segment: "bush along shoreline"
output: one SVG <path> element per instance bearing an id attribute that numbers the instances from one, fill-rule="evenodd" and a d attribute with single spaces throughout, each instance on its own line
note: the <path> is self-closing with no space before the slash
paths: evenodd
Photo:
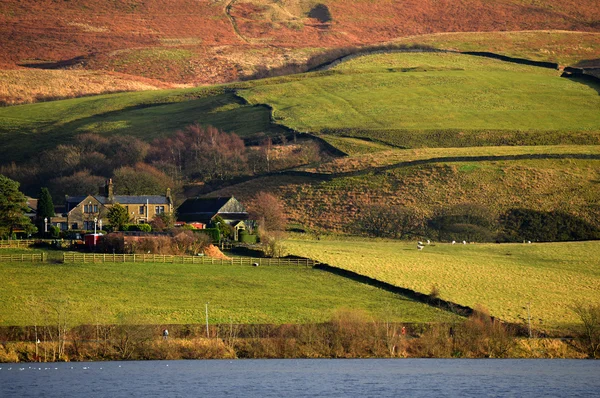
<path id="1" fill-rule="evenodd" d="M 68 329 L 55 326 L 5 327 L 0 329 L 0 362 L 42 362 L 65 361 L 214 359 L 277 358 L 598 358 L 600 353 L 588 344 L 585 333 L 576 333 L 566 338 L 530 338 L 525 328 L 501 323 L 480 312 L 476 312 L 464 321 L 450 324 L 405 324 L 365 321 L 363 314 L 350 311 L 339 311 L 328 322 L 316 324 L 264 325 L 193 325 L 86 325 Z"/>

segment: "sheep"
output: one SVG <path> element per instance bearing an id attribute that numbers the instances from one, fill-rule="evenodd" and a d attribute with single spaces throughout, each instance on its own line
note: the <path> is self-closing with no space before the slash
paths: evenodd
<path id="1" fill-rule="evenodd" d="M 419 250 L 421 250 L 425 247 L 421 244 L 417 244 L 417 249 Z"/>

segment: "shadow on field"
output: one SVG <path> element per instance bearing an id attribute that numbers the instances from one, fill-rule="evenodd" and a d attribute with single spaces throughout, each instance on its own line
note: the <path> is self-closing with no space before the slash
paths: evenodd
<path id="1" fill-rule="evenodd" d="M 327 264 L 320 263 L 313 268 L 340 276 L 361 283 L 376 287 L 389 292 L 401 295 L 409 299 L 439 308 L 465 317 L 469 317 L 475 312 L 472 308 L 441 299 L 432 295 L 420 293 L 410 289 L 400 287 L 347 270 L 331 266 Z"/>

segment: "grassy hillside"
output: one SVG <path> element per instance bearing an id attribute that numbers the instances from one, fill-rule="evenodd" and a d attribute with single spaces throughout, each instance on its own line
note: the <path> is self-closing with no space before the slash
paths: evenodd
<path id="1" fill-rule="evenodd" d="M 338 241 L 334 240 L 307 241 L 302 240 L 288 240 L 285 245 L 291 253 L 314 258 L 331 265 L 350 270 L 399 286 L 429 294 L 434 284 L 439 290 L 442 298 L 464 305 L 472 306 L 481 305 L 489 309 L 491 314 L 507 321 L 524 323 L 527 318 L 527 304 L 530 303 L 532 323 L 535 328 L 546 330 L 567 327 L 578 320 L 569 308 L 575 301 L 596 302 L 600 296 L 600 243 L 594 242 L 538 244 L 524 244 L 454 245 L 437 243 L 418 251 L 415 243 L 365 240 Z"/>
<path id="2" fill-rule="evenodd" d="M 35 104 L 0 108 L 0 137 L 5 143 L 0 151 L 0 157 L 6 161 L 27 158 L 83 132 L 106 134 L 128 134 L 147 139 L 167 135 L 191 123 L 211 124 L 227 131 L 246 136 L 262 132 L 277 132 L 281 130 L 271 124 L 269 110 L 263 104 L 273 106 L 275 121 L 300 131 L 321 132 L 368 138 L 403 147 L 557 144 L 570 143 L 597 145 L 600 127 L 600 99 L 596 87 L 559 77 L 558 71 L 465 55 L 420 53 L 401 53 L 357 58 L 328 71 L 241 83 L 229 86 L 249 101 L 249 105 L 228 90 L 227 86 L 114 94 Z"/>
<path id="3" fill-rule="evenodd" d="M 223 88 L 209 88 L 151 91 L 106 95 L 0 108 L 0 138 L 4 143 L 0 149 L 0 158 L 3 162 L 26 159 L 54 146 L 66 143 L 75 135 L 88 132 L 104 135 L 121 134 L 131 135 L 149 141 L 155 138 L 171 135 L 177 130 L 194 123 L 212 125 L 229 132 L 234 132 L 243 137 L 261 132 L 274 133 L 281 131 L 279 127 L 272 124 L 270 120 L 270 111 L 266 107 L 248 105 L 234 94 L 225 92 Z"/>
<path id="4" fill-rule="evenodd" d="M 334 174 L 326 178 L 281 176 L 265 177 L 228 187 L 211 194 L 217 196 L 234 195 L 247 203 L 258 191 L 270 191 L 285 201 L 290 219 L 306 226 L 341 232 L 351 232 L 358 213 L 370 205 L 381 203 L 387 206 L 406 206 L 428 218 L 437 210 L 465 203 L 474 203 L 486 207 L 492 216 L 496 217 L 511 208 L 525 208 L 540 211 L 559 211 L 567 213 L 598 226 L 600 189 L 597 182 L 600 178 L 600 160 L 567 158 L 563 159 L 539 159 L 456 161 L 438 159 L 424 164 L 388 166 L 381 170 L 367 167 L 363 159 L 350 158 L 340 164 L 340 169 L 348 168 L 354 175 Z M 477 155 L 479 148 L 471 148 L 470 155 Z M 598 157 L 598 147 L 594 151 Z"/>
<path id="5" fill-rule="evenodd" d="M 600 99 L 597 88 L 562 78 L 557 71 L 515 64 L 478 57 L 453 54 L 402 54 L 365 56 L 342 64 L 328 73 L 305 79 L 273 85 L 261 85 L 239 93 L 251 103 L 268 103 L 273 107 L 275 120 L 299 131 L 322 131 L 344 129 L 356 131 L 363 136 L 370 136 L 371 131 L 397 131 L 398 135 L 409 134 L 411 130 L 506 131 L 590 131 L 596 133 L 600 130 Z"/>
<path id="6" fill-rule="evenodd" d="M 384 291 L 310 268 L 190 265 L 138 263 L 124 264 L 75 264 L 71 265 L 12 263 L 1 263 L 0 268 L 5 282 L 0 286 L 0 325 L 32 325 L 35 321 L 33 313 L 47 304 L 57 306 L 67 314 L 69 325 L 118 322 L 120 316 L 136 323 L 167 324 L 203 323 L 205 319 L 205 303 L 209 303 L 209 322 L 214 323 L 297 323 L 327 321 L 335 311 L 342 308 L 363 311 L 376 319 L 407 322 L 432 322 L 452 319 L 453 315 Z"/>

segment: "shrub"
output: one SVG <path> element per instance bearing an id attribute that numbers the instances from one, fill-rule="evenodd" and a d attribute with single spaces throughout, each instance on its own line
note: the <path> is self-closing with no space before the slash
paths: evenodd
<path id="1" fill-rule="evenodd" d="M 320 22 L 322 23 L 326 23 L 332 21 L 332 17 L 329 9 L 326 5 L 322 4 L 317 4 L 312 8 L 308 14 L 309 17 L 312 18 L 316 19 Z"/>
<path id="2" fill-rule="evenodd" d="M 501 240 L 511 242 L 517 242 L 525 240 L 536 241 L 554 241 L 587 240 L 600 239 L 600 229 L 572 215 L 557 211 L 545 212 L 527 209 L 511 209 L 500 217 L 500 223 L 502 230 Z"/>
<path id="3" fill-rule="evenodd" d="M 151 225 L 147 224 L 127 224 L 123 226 L 123 231 L 134 232 L 134 231 L 145 232 L 149 232 L 153 231 Z"/>
<path id="4" fill-rule="evenodd" d="M 249 233 L 245 231 L 241 231 L 239 237 L 239 241 L 243 243 L 250 244 L 256 244 L 257 242 L 257 236 L 255 235 L 249 234 Z"/>

